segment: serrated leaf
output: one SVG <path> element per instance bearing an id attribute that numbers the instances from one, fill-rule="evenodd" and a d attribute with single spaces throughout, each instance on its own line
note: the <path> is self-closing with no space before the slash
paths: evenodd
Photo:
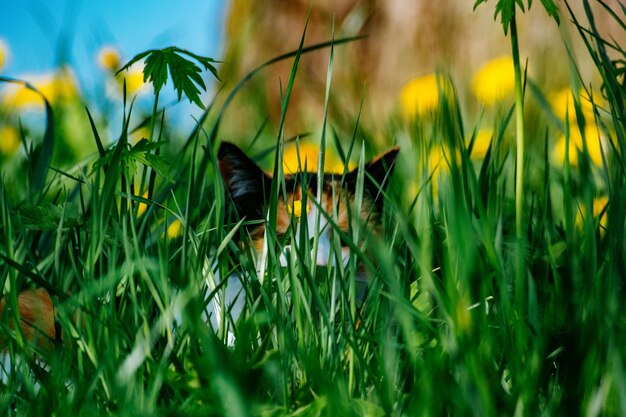
<path id="1" fill-rule="evenodd" d="M 165 141 L 160 141 L 158 142 L 154 141 L 150 141 L 144 137 L 132 147 L 131 152 L 146 152 L 154 150 L 169 142 Z"/>
<path id="2" fill-rule="evenodd" d="M 509 26 L 515 15 L 515 7 L 518 6 L 523 13 L 526 9 L 530 9 L 532 5 L 532 0 L 527 0 L 527 7 L 525 8 L 523 0 L 498 0 L 495 7 L 494 20 L 500 15 L 500 18 L 505 34 L 507 34 Z M 540 0 L 546 11 L 549 16 L 555 19 L 555 20 L 559 25 L 558 8 L 554 2 L 554 0 Z M 488 2 L 486 0 L 476 0 L 473 7 L 474 11 L 480 4 Z"/>
<path id="3" fill-rule="evenodd" d="M 163 52 L 156 50 L 146 58 L 144 66 L 144 82 L 151 82 L 155 91 L 155 94 L 159 92 L 166 83 L 168 75 L 168 70 Z"/>
<path id="4" fill-rule="evenodd" d="M 141 153 L 135 155 L 134 159 L 139 162 L 153 169 L 157 174 L 168 180 L 172 179 L 168 175 L 170 164 L 165 157 L 160 156 L 147 153 Z"/>
<path id="5" fill-rule="evenodd" d="M 117 71 L 116 74 L 117 75 L 126 70 L 135 63 L 142 59 L 151 53 L 155 51 L 156 50 L 148 50 L 134 56 L 131 60 Z"/>
<path id="6" fill-rule="evenodd" d="M 56 206 L 50 203 L 46 203 L 39 205 L 27 205 L 22 207 L 18 210 L 23 225 L 27 228 L 35 230 L 52 230 L 57 229 L 62 220 L 64 228 L 75 227 L 81 223 L 78 205 L 73 203 L 67 203 L 64 207 Z"/>
<path id="7" fill-rule="evenodd" d="M 560 24 L 559 13 L 558 7 L 554 1 L 552 0 L 540 0 L 546 11 L 549 16 L 553 18 L 556 22 L 558 24 Z"/>
<path id="8" fill-rule="evenodd" d="M 496 6 L 496 11 L 494 17 L 495 19 L 500 13 L 501 23 L 503 26 L 505 34 L 508 32 L 508 28 L 515 15 L 515 0 L 500 0 Z M 523 4 L 522 7 L 523 10 Z"/>
<path id="9" fill-rule="evenodd" d="M 473 6 L 473 10 L 474 10 L 481 4 L 486 2 L 488 0 L 476 0 Z"/>
<path id="10" fill-rule="evenodd" d="M 215 78 L 219 81 L 216 68 L 211 63 L 220 62 L 208 57 L 204 57 L 176 47 L 170 47 L 158 50 L 149 50 L 137 55 L 118 72 L 127 69 L 134 63 L 141 59 L 145 58 L 144 71 L 144 81 L 153 83 L 154 95 L 158 95 L 160 91 L 167 81 L 168 72 L 172 79 L 173 86 L 177 94 L 178 102 L 182 99 L 183 94 L 193 103 L 204 109 L 204 106 L 200 99 L 200 91 L 206 91 L 206 86 L 201 76 L 202 68 L 210 71 Z M 200 66 L 183 56 L 184 54 L 198 62 Z"/>

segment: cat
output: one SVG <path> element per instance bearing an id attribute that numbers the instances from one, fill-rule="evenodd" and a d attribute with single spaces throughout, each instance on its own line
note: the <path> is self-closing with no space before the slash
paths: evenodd
<path id="1" fill-rule="evenodd" d="M 357 205 L 359 170 L 355 169 L 342 173 L 324 173 L 319 179 L 316 173 L 308 172 L 284 173 L 284 183 L 278 184 L 278 196 L 275 209 L 275 234 L 279 241 L 290 236 L 295 242 L 285 245 L 280 256 L 281 265 L 286 266 L 291 251 L 297 248 L 299 236 L 318 239 L 316 247 L 311 249 L 311 258 L 316 265 L 329 265 L 337 261 L 346 262 L 350 255 L 350 248 L 345 240 L 341 240 L 341 254 L 332 254 L 333 233 L 338 229 L 343 237 L 350 239 L 352 225 L 359 225 L 362 229 L 362 241 L 370 233 L 379 233 L 385 190 L 393 171 L 399 148 L 395 147 L 364 164 L 362 193 L 359 199 L 360 211 L 353 223 L 354 211 Z M 238 219 L 245 219 L 247 224 L 245 232 L 256 255 L 257 269 L 262 274 L 266 239 L 266 232 L 273 177 L 265 172 L 237 146 L 228 142 L 223 142 L 218 151 L 219 168 L 225 183 L 229 201 Z M 245 302 L 245 292 L 240 278 L 235 274 L 229 276 L 223 300 L 233 321 L 237 321 L 243 310 Z M 356 275 L 356 297 L 359 304 L 364 299 L 368 281 L 366 272 L 359 268 Z M 208 302 L 207 314 L 214 313 L 212 323 L 215 328 L 221 321 L 221 300 Z M 306 223 L 306 232 L 302 235 L 302 227 Z M 299 162 L 309 168 L 304 159 Z M 229 332 L 229 344 L 233 341 Z M 290 235 L 289 229 L 295 226 Z M 353 242 L 358 245 L 364 242 Z M 318 197 L 318 187 L 321 192 Z"/>

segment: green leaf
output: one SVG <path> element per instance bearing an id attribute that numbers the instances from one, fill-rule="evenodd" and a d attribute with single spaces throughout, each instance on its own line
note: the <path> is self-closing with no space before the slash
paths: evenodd
<path id="1" fill-rule="evenodd" d="M 151 168 L 159 175 L 168 180 L 172 179 L 168 174 L 170 165 L 169 161 L 164 157 L 158 155 L 154 155 L 149 153 L 134 154 L 134 159 L 142 164 Z"/>
<path id="2" fill-rule="evenodd" d="M 356 399 L 355 402 L 357 406 L 360 411 L 362 416 L 371 417 L 381 417 L 385 416 L 385 411 L 378 405 L 373 402 L 362 399 Z"/>
<path id="3" fill-rule="evenodd" d="M 144 71 L 144 81 L 152 83 L 156 96 L 166 83 L 169 75 L 171 75 L 173 86 L 177 93 L 178 102 L 182 99 L 183 94 L 193 103 L 204 109 L 200 96 L 200 91 L 206 91 L 206 86 L 201 75 L 203 69 L 209 71 L 219 81 L 217 70 L 212 64 L 220 61 L 198 55 L 176 47 L 170 47 L 158 50 L 148 50 L 137 55 L 121 68 L 118 73 L 127 69 L 136 62 L 145 58 Z M 199 65 L 184 57 L 186 56 L 196 61 Z"/>
<path id="4" fill-rule="evenodd" d="M 475 4 L 474 2 L 473 10 L 474 10 L 481 4 L 486 2 L 488 0 L 476 0 Z"/>
<path id="5" fill-rule="evenodd" d="M 525 9 L 523 0 L 498 0 L 495 9 L 494 20 L 500 15 L 501 21 L 505 34 L 507 34 L 509 25 L 515 16 L 515 7 L 517 5 L 523 13 L 526 9 L 530 9 L 532 5 L 532 0 L 527 0 L 527 6 Z M 559 25 L 558 8 L 554 2 L 554 0 L 540 0 L 549 16 L 555 19 L 555 20 Z M 480 4 L 488 2 L 486 0 L 476 0 L 473 7 L 474 11 Z"/>
<path id="6" fill-rule="evenodd" d="M 558 24 L 560 24 L 558 7 L 553 0 L 540 0 L 546 11 L 549 16 L 553 18 L 556 22 Z"/>
<path id="7" fill-rule="evenodd" d="M 152 83 L 156 95 L 167 82 L 168 72 L 166 57 L 162 51 L 156 50 L 146 58 L 144 66 L 144 81 Z"/>
<path id="8" fill-rule="evenodd" d="M 18 210 L 23 225 L 27 228 L 35 230 L 52 230 L 57 229 L 62 220 L 64 227 L 75 227 L 81 223 L 78 205 L 73 203 L 69 203 L 62 207 L 57 206 L 50 203 L 46 203 L 39 205 L 25 205 Z"/>

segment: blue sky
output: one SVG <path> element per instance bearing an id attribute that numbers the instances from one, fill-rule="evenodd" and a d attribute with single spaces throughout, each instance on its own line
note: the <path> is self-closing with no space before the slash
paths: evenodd
<path id="1" fill-rule="evenodd" d="M 143 50 L 174 45 L 220 60 L 222 51 L 222 42 L 227 0 L 131 0 L 127 1 L 95 0 L 3 0 L 0 9 L 0 38 L 7 44 L 9 51 L 9 60 L 2 71 L 3 75 L 17 77 L 27 74 L 36 74 L 50 71 L 64 61 L 71 64 L 82 86 L 89 90 L 102 74 L 96 63 L 97 51 L 104 45 L 117 45 L 121 51 L 124 62 Z"/>
<path id="2" fill-rule="evenodd" d="M 8 44 L 11 54 L 11 59 L 3 73 L 14 75 L 26 72 L 41 72 L 52 68 L 59 62 L 60 45 L 71 45 L 69 60 L 77 65 L 80 71 L 95 69 L 95 52 L 104 44 L 119 45 L 125 57 L 129 58 L 145 49 L 175 45 L 202 54 L 219 58 L 225 11 L 225 0 L 162 0 L 158 1 L 138 0 L 128 1 L 94 0 L 8 0 L 3 6 L 0 15 L 0 36 Z"/>

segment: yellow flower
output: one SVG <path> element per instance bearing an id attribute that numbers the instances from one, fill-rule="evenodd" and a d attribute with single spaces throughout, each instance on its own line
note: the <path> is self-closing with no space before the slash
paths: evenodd
<path id="1" fill-rule="evenodd" d="M 46 74 L 20 77 L 27 81 L 43 94 L 50 103 L 54 104 L 61 101 L 64 102 L 75 100 L 79 94 L 77 83 L 72 71 L 69 67 L 65 67 L 55 72 Z M 2 102 L 10 107 L 25 108 L 35 107 L 42 108 L 44 103 L 38 94 L 22 85 L 10 85 L 5 91 L 2 97 Z"/>
<path id="2" fill-rule="evenodd" d="M 299 160 L 298 157 L 298 147 L 294 144 L 285 148 L 283 154 L 283 172 L 286 174 L 294 174 L 300 171 L 304 171 L 306 165 L 306 172 L 313 173 L 317 173 L 319 153 L 319 146 L 315 144 L 303 143 L 299 143 Z M 340 158 L 332 153 L 327 147 L 325 153 L 324 168 L 324 172 L 329 173 L 335 173 L 340 174 L 344 172 L 344 165 Z M 354 163 L 348 162 L 347 170 L 353 170 L 356 166 Z"/>
<path id="3" fill-rule="evenodd" d="M 148 85 L 144 81 L 143 66 L 143 62 L 137 62 L 132 65 L 126 70 L 117 75 L 117 79 L 119 82 L 120 90 L 120 94 L 122 93 L 122 89 L 124 80 L 126 80 L 126 86 L 127 96 L 131 97 L 134 95 L 140 94 L 146 91 Z"/>
<path id="4" fill-rule="evenodd" d="M 492 105 L 505 98 L 514 91 L 515 77 L 513 59 L 509 56 L 502 56 L 489 61 L 476 71 L 472 79 L 472 89 L 475 96 L 479 101 L 487 105 Z"/>
<path id="5" fill-rule="evenodd" d="M 132 145 L 138 142 L 143 139 L 149 139 L 150 135 L 150 128 L 147 126 L 143 126 L 131 132 L 129 132 L 129 141 Z"/>
<path id="6" fill-rule="evenodd" d="M 427 162 L 428 164 L 428 175 L 431 179 L 432 192 L 434 196 L 438 196 L 439 177 L 449 172 L 449 166 L 447 158 L 449 158 L 449 153 L 448 148 L 444 145 L 435 145 L 430 149 Z"/>
<path id="7" fill-rule="evenodd" d="M 20 145 L 20 136 L 16 128 L 6 125 L 4 126 L 0 126 L 0 155 L 11 155 L 16 152 Z"/>
<path id="8" fill-rule="evenodd" d="M 602 152 L 607 150 L 606 145 L 601 146 L 602 139 L 600 133 L 595 125 L 588 125 L 584 129 L 587 148 L 592 163 L 600 167 L 602 166 Z M 582 151 L 583 143 L 583 138 L 579 129 L 575 126 L 571 126 L 569 141 L 569 162 L 571 166 L 578 166 L 578 151 Z M 559 165 L 563 165 L 565 160 L 565 135 L 561 135 L 556 142 L 553 152 L 553 162 Z"/>
<path id="9" fill-rule="evenodd" d="M 0 71 L 3 69 L 7 61 L 8 61 L 9 53 L 8 47 L 6 43 L 1 39 L 0 40 Z"/>
<path id="10" fill-rule="evenodd" d="M 576 114 L 574 104 L 574 96 L 572 90 L 569 88 L 565 88 L 552 94 L 550 98 L 550 104 L 555 114 L 560 120 L 565 120 L 567 116 L 571 122 L 576 121 Z M 593 108 L 593 104 L 589 96 L 585 90 L 581 89 L 579 93 L 579 98 L 583 114 L 586 120 L 589 121 L 593 120 L 594 116 Z"/>
<path id="11" fill-rule="evenodd" d="M 400 93 L 400 109 L 405 119 L 410 120 L 418 116 L 422 116 L 436 109 L 439 103 L 440 96 L 441 78 L 434 74 L 428 74 L 414 79 L 405 84 Z"/>
<path id="12" fill-rule="evenodd" d="M 600 220 L 600 225 L 602 226 L 601 231 L 607 228 L 607 216 L 606 211 L 604 211 L 608 204 L 608 196 L 602 196 L 597 198 L 593 202 L 593 213 L 594 217 L 598 217 L 602 213 Z"/>
<path id="13" fill-rule="evenodd" d="M 494 133 L 492 129 L 482 128 L 476 132 L 476 135 L 472 149 L 471 158 L 478 160 L 483 159 L 486 155 L 492 140 Z M 467 144 L 469 147 L 469 140 L 472 138 L 469 138 Z"/>
<path id="14" fill-rule="evenodd" d="M 293 213 L 292 210 L 292 206 L 288 204 L 286 206 L 288 214 L 292 214 L 296 217 L 300 218 L 302 215 L 302 200 L 294 200 L 293 203 Z M 310 210 L 310 206 L 307 204 L 305 208 L 305 213 L 308 214 Z"/>
<path id="15" fill-rule="evenodd" d="M 608 223 L 607 218 L 606 208 L 609 202 L 607 196 L 601 196 L 594 199 L 592 208 L 593 212 L 593 218 L 597 218 L 600 217 L 599 222 L 601 235 L 604 235 Z M 586 216 L 586 211 L 584 205 L 581 210 L 577 212 L 576 221 L 576 225 L 580 228 L 582 227 L 584 219 Z"/>
<path id="16" fill-rule="evenodd" d="M 171 239 L 181 236 L 184 228 L 180 220 L 176 219 L 168 226 L 167 233 L 167 237 Z"/>
<path id="17" fill-rule="evenodd" d="M 434 178 L 439 174 L 449 172 L 449 163 L 447 158 L 450 158 L 450 153 L 446 145 L 434 145 L 429 152 L 428 161 L 429 175 L 433 175 Z"/>
<path id="18" fill-rule="evenodd" d="M 139 217 L 143 215 L 147 209 L 147 204 L 142 202 L 141 201 L 138 205 L 137 212 L 137 217 Z M 148 193 L 146 190 L 141 196 L 141 197 L 146 198 L 148 198 Z"/>
<path id="19" fill-rule="evenodd" d="M 120 62 L 121 60 L 119 51 L 116 47 L 110 46 L 103 46 L 98 53 L 97 61 L 99 65 L 102 69 L 107 70 L 113 72 L 117 71 L 120 67 Z"/>

